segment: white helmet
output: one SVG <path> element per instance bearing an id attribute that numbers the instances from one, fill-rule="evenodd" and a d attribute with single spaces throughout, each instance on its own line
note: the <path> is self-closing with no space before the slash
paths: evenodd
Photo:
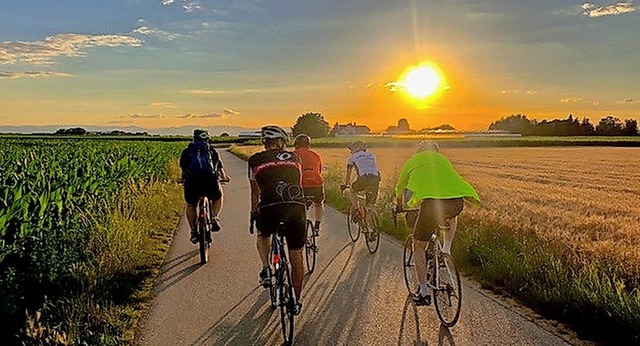
<path id="1" fill-rule="evenodd" d="M 435 141 L 427 140 L 421 140 L 418 146 L 418 150 L 419 152 L 424 151 L 432 151 L 439 152 L 439 146 Z"/>
<path id="2" fill-rule="evenodd" d="M 275 125 L 269 125 L 261 128 L 261 137 L 263 140 L 266 139 L 276 139 L 280 138 L 284 140 L 284 141 L 288 143 L 289 137 L 286 131 L 280 127 Z"/>

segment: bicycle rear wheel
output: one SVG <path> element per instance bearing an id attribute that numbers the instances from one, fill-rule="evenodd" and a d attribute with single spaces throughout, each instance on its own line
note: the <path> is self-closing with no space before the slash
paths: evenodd
<path id="1" fill-rule="evenodd" d="M 347 221 L 347 226 L 350 238 L 353 242 L 355 242 L 359 239 L 360 233 L 360 228 L 358 224 L 353 222 L 354 216 L 355 218 L 354 213 L 357 213 L 357 210 L 351 207 L 349 207 L 348 212 L 346 215 Z"/>
<path id="2" fill-rule="evenodd" d="M 367 247 L 370 253 L 375 253 L 379 247 L 380 237 L 380 233 L 377 215 L 377 212 L 372 208 L 367 208 L 365 216 L 366 222 L 366 231 L 365 238 Z"/>
<path id="3" fill-rule="evenodd" d="M 455 325 L 459 319 L 461 307 L 462 295 L 461 283 L 459 274 L 452 257 L 448 255 L 440 253 L 438 257 L 434 260 L 434 264 L 439 268 L 439 274 L 436 278 L 436 284 L 433 291 L 434 301 L 435 307 L 439 318 L 444 326 L 451 327 Z"/>
<path id="4" fill-rule="evenodd" d="M 198 234 L 199 248 L 200 260 L 201 264 L 206 264 L 208 261 L 208 253 L 209 243 L 207 239 L 207 234 L 208 228 L 207 224 L 205 220 L 200 217 L 197 222 L 197 230 Z"/>
<path id="5" fill-rule="evenodd" d="M 404 242 L 403 262 L 404 276 L 405 284 L 409 294 L 414 294 L 418 292 L 419 288 L 419 283 L 416 275 L 414 258 L 413 245 L 413 235 L 410 235 Z"/>
<path id="6" fill-rule="evenodd" d="M 316 261 L 316 255 L 317 251 L 316 240 L 313 223 L 307 219 L 306 232 L 306 237 L 305 250 L 307 267 L 309 273 L 313 273 L 315 267 Z"/>
<path id="7" fill-rule="evenodd" d="M 282 278 L 278 287 L 280 291 L 280 308 L 281 326 L 285 345 L 292 345 L 294 337 L 294 307 L 295 301 L 294 296 L 295 296 L 290 272 L 286 263 L 282 268 L 281 272 Z"/>

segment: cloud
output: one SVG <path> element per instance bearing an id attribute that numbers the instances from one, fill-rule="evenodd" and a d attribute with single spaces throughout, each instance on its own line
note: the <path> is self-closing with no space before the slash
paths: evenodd
<path id="1" fill-rule="evenodd" d="M 169 40 L 173 40 L 182 36 L 181 34 L 173 33 L 163 30 L 150 28 L 146 26 L 140 26 L 132 31 L 133 34 L 137 34 L 141 35 L 158 37 L 159 38 Z"/>
<path id="2" fill-rule="evenodd" d="M 511 89 L 513 90 L 503 90 L 502 89 L 501 94 L 515 94 L 519 93 L 519 90 L 515 89 Z"/>
<path id="3" fill-rule="evenodd" d="M 398 92 L 402 87 L 402 83 L 396 81 L 391 81 L 381 85 L 386 88 L 391 92 Z"/>
<path id="4" fill-rule="evenodd" d="M 226 94 L 227 92 L 228 91 L 218 90 L 198 89 L 190 89 L 192 90 L 187 90 L 183 91 L 183 93 L 201 95 L 220 94 Z"/>
<path id="5" fill-rule="evenodd" d="M 631 98 L 625 98 L 625 99 L 617 101 L 616 103 L 619 104 L 629 104 L 634 102 L 635 101 Z"/>
<path id="6" fill-rule="evenodd" d="M 151 107 L 162 108 L 175 108 L 175 106 L 170 102 L 154 102 L 150 104 Z"/>
<path id="7" fill-rule="evenodd" d="M 47 37 L 42 41 L 20 42 L 11 42 L 9 41 L 0 43 L 0 64 L 13 64 L 19 62 L 43 65 L 52 64 L 54 58 L 62 56 L 71 57 L 82 57 L 86 56 L 86 50 L 92 47 L 141 46 L 142 40 L 130 36 L 120 35 L 88 35 L 68 33 Z"/>
<path id="8" fill-rule="evenodd" d="M 230 109 L 224 109 L 223 112 L 224 115 L 236 115 L 240 114 L 240 112 Z"/>
<path id="9" fill-rule="evenodd" d="M 234 115 L 238 115 L 241 113 L 240 112 L 230 109 L 225 109 L 221 112 L 213 112 L 206 114 L 198 115 L 190 113 L 176 116 L 175 118 L 180 119 L 204 119 L 219 118 L 226 117 Z"/>
<path id="10" fill-rule="evenodd" d="M 122 115 L 121 118 L 136 119 L 158 119 L 165 118 L 165 116 L 160 114 L 147 115 L 143 115 L 135 113 L 135 114 L 126 115 Z"/>
<path id="11" fill-rule="evenodd" d="M 527 90 L 526 93 L 528 95 L 534 95 L 538 93 L 538 91 L 536 90 Z"/>
<path id="12" fill-rule="evenodd" d="M 182 9 L 186 12 L 191 13 L 189 12 L 193 12 L 202 8 L 201 4 L 197 1 L 179 0 L 161 0 L 161 4 L 164 6 L 171 6 L 177 4 L 181 4 Z"/>
<path id="13" fill-rule="evenodd" d="M 562 103 L 576 103 L 582 100 L 581 98 L 577 97 L 566 97 L 568 98 L 563 98 L 559 101 Z"/>
<path id="14" fill-rule="evenodd" d="M 626 1 L 622 1 L 614 4 L 605 5 L 598 7 L 590 2 L 583 3 L 582 8 L 583 12 L 583 16 L 592 18 L 596 18 L 606 16 L 612 16 L 626 14 L 630 13 L 635 12 L 637 5 L 631 0 Z"/>
<path id="15" fill-rule="evenodd" d="M 70 74 L 56 72 L 34 71 L 27 71 L 23 72 L 0 72 L 0 79 L 11 79 L 32 78 L 55 78 L 70 77 Z"/>
<path id="16" fill-rule="evenodd" d="M 592 104 L 594 106 L 599 106 L 600 105 L 600 101 L 593 101 Z"/>

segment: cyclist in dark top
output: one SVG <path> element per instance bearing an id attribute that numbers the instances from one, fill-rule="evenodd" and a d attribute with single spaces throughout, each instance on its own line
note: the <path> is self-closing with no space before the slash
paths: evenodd
<path id="1" fill-rule="evenodd" d="M 205 129 L 195 129 L 193 135 L 193 142 L 186 148 L 182 151 L 180 159 L 180 166 L 182 170 L 182 180 L 184 183 L 184 195 L 187 206 L 186 209 L 186 216 L 191 230 L 190 241 L 195 244 L 198 240 L 196 229 L 196 206 L 200 196 L 204 195 L 209 199 L 211 208 L 212 224 L 212 231 L 216 232 L 220 230 L 219 220 L 218 216 L 222 208 L 223 198 L 222 190 L 219 184 L 219 180 L 229 180 L 219 156 L 216 150 L 209 142 L 209 132 Z M 197 171 L 193 166 L 193 162 L 199 158 L 194 157 L 194 152 L 201 147 L 208 149 L 202 151 L 199 163 L 201 162 L 208 166 L 207 170 Z"/>
<path id="2" fill-rule="evenodd" d="M 261 284 L 267 287 L 271 273 L 269 258 L 271 244 L 270 237 L 278 228 L 281 220 L 286 219 L 283 231 L 289 248 L 289 258 L 291 262 L 293 286 L 299 303 L 295 308 L 295 314 L 299 314 L 301 307 L 301 293 L 304 274 L 302 249 L 305 243 L 305 226 L 306 218 L 303 191 L 301 185 L 301 160 L 295 153 L 285 150 L 288 139 L 288 135 L 285 130 L 277 126 L 266 126 L 261 129 L 261 135 L 265 150 L 252 155 L 248 161 L 248 169 L 251 191 L 251 212 L 256 221 L 258 231 L 257 240 L 257 246 L 263 268 L 260 274 Z"/>

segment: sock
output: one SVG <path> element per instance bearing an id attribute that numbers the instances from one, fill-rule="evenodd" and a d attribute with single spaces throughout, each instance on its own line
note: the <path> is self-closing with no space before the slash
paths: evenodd
<path id="1" fill-rule="evenodd" d="M 447 241 L 445 240 L 442 252 L 447 254 L 451 254 L 451 247 L 452 243 L 451 241 Z"/>
<path id="2" fill-rule="evenodd" d="M 314 227 L 317 229 L 321 228 L 320 227 L 320 222 L 321 221 L 317 220 L 316 219 Z"/>
<path id="3" fill-rule="evenodd" d="M 418 286 L 420 286 L 419 293 L 420 296 L 425 297 L 429 295 L 429 289 L 427 285 L 422 283 Z"/>

